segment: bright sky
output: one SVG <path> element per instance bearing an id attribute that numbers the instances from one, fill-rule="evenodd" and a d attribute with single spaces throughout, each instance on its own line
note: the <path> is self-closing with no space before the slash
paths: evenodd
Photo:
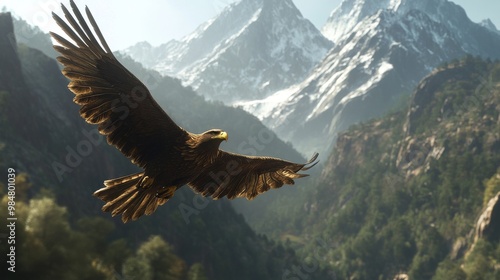
<path id="1" fill-rule="evenodd" d="M 141 41 L 148 41 L 155 46 L 173 39 L 179 39 L 193 31 L 198 25 L 215 16 L 225 7 L 236 0 L 145 0 L 141 1 L 133 0 L 75 0 L 81 10 L 88 5 L 112 50 L 120 50 Z M 62 14 L 59 4 L 60 0 L 0 0 L 0 8 L 5 6 L 10 11 L 24 19 L 33 25 L 37 25 L 45 32 L 58 30 L 51 17 L 51 11 Z M 293 0 L 303 15 L 320 29 L 326 21 L 330 13 L 340 4 L 341 0 Z M 500 0 L 452 0 L 464 8 L 471 19 L 477 22 L 489 17 L 498 28 L 500 24 Z M 69 6 L 69 0 L 63 0 L 67 7 Z"/>

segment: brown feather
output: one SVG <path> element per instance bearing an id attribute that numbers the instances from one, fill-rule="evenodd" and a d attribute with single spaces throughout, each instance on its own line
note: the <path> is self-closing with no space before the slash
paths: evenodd
<path id="1" fill-rule="evenodd" d="M 258 195 L 271 189 L 280 188 L 285 184 L 294 185 L 294 179 L 307 176 L 307 174 L 300 174 L 299 171 L 308 169 L 316 164 L 317 153 L 305 164 L 298 164 L 275 158 L 265 157 L 253 157 L 224 152 L 220 152 L 219 156 L 215 162 L 199 176 L 187 184 L 194 190 L 205 196 L 211 196 L 216 199 L 226 196 L 230 199 L 238 197 L 245 197 L 250 200 Z M 227 170 L 227 162 L 231 162 L 236 164 L 237 174 L 231 175 L 234 170 Z M 213 174 L 224 174 L 215 180 Z M 215 186 L 215 189 L 211 189 L 206 186 Z"/>

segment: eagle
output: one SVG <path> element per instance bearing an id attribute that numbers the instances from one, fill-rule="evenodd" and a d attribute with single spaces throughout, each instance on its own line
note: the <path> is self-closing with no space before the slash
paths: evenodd
<path id="1" fill-rule="evenodd" d="M 177 125 L 153 98 L 146 86 L 116 59 L 106 42 L 88 7 L 84 8 L 93 32 L 74 2 L 70 1 L 74 17 L 65 6 L 61 4 L 66 22 L 56 14 L 52 13 L 54 19 L 71 41 L 53 32 L 49 32 L 58 44 L 54 44 L 54 49 L 61 54 L 56 60 L 63 65 L 62 74 L 69 79 L 68 89 L 75 94 L 73 101 L 81 106 L 79 112 L 86 122 L 97 125 L 99 133 L 105 136 L 108 143 L 114 146 L 143 171 L 135 174 L 104 181 L 104 187 L 96 191 L 93 195 L 105 202 L 102 210 L 114 216 L 121 214 L 124 223 L 155 212 L 158 206 L 162 205 L 172 198 L 176 190 L 186 185 L 201 195 L 215 199 L 245 197 L 250 200 L 263 192 L 281 187 L 285 184 L 294 184 L 294 179 L 308 176 L 298 172 L 307 170 L 316 164 L 317 153 L 307 162 L 303 164 L 294 163 L 277 158 L 240 155 L 219 149 L 221 142 L 228 140 L 228 134 L 220 129 L 211 129 L 200 134 L 189 132 Z"/>

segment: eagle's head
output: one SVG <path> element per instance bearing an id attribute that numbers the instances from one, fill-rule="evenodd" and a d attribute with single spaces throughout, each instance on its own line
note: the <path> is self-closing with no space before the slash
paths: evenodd
<path id="1" fill-rule="evenodd" d="M 219 150 L 219 146 L 221 142 L 228 139 L 228 133 L 219 129 L 212 129 L 198 135 L 196 142 L 197 142 L 195 146 L 198 153 L 203 154 L 203 157 L 209 157 L 216 156 Z"/>
<path id="2" fill-rule="evenodd" d="M 223 141 L 227 141 L 228 139 L 228 133 L 220 129 L 211 129 L 201 134 L 201 141 L 209 143 L 208 142 L 220 144 Z"/>

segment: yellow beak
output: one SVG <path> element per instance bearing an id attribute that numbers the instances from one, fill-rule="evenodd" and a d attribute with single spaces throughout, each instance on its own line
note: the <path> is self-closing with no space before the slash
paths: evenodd
<path id="1" fill-rule="evenodd" d="M 221 139 L 226 141 L 228 140 L 228 136 L 227 132 L 224 131 L 222 132 L 217 136 L 215 138 Z"/>

